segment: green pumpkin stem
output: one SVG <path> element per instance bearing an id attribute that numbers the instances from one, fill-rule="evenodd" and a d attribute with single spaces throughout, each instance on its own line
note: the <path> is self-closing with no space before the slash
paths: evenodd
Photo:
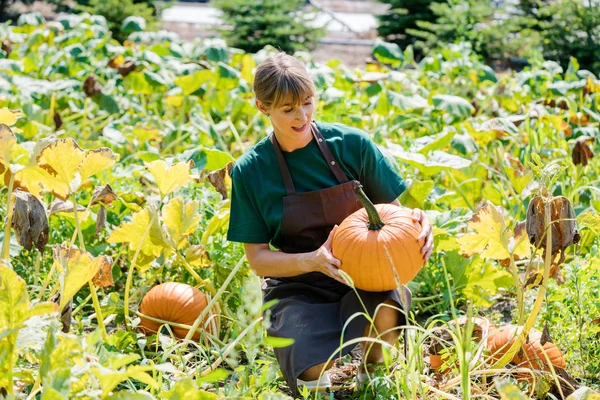
<path id="1" fill-rule="evenodd" d="M 360 183 L 355 184 L 355 192 L 358 198 L 365 208 L 367 212 L 369 220 L 368 227 L 369 230 L 379 230 L 385 225 L 376 209 L 374 205 L 367 196 L 364 192 Z"/>

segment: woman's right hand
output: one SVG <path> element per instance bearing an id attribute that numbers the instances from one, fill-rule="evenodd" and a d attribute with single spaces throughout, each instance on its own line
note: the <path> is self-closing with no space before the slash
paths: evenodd
<path id="1" fill-rule="evenodd" d="M 319 248 L 313 252 L 309 253 L 309 257 L 308 259 L 310 272 L 320 272 L 346 285 L 347 283 L 340 273 L 338 269 L 341 264 L 341 261 L 335 258 L 332 253 L 332 239 L 339 226 L 335 225 L 324 244 Z"/>

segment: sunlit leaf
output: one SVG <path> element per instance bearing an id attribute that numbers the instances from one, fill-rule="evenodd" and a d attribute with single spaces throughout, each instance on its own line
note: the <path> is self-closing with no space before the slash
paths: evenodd
<path id="1" fill-rule="evenodd" d="M 437 150 L 430 153 L 426 156 L 419 153 L 413 153 L 405 151 L 401 146 L 395 145 L 390 145 L 388 148 L 392 154 L 400 159 L 404 162 L 418 168 L 424 175 L 429 176 L 435 175 L 442 171 L 450 169 L 460 169 L 468 167 L 471 165 L 471 161 L 461 157 L 447 153 L 443 151 Z"/>
<path id="2" fill-rule="evenodd" d="M 399 200 L 402 205 L 411 208 L 424 208 L 424 203 L 433 188 L 434 184 L 433 180 L 428 180 L 422 181 L 414 180 L 410 185 L 402 194 Z"/>
<path id="3" fill-rule="evenodd" d="M 4 124 L 8 126 L 12 126 L 15 125 L 18 120 L 21 116 L 21 112 L 19 111 L 11 110 L 5 107 L 0 109 L 0 124 Z"/>
<path id="4" fill-rule="evenodd" d="M 146 167 L 153 176 L 156 182 L 162 197 L 164 197 L 171 193 L 175 190 L 186 185 L 191 181 L 190 170 L 190 163 L 180 162 L 169 167 L 165 161 L 161 160 L 157 160 L 146 164 Z"/>
<path id="5" fill-rule="evenodd" d="M 205 83 L 210 81 L 215 78 L 215 74 L 209 70 L 199 70 L 189 75 L 179 76 L 174 79 L 174 83 L 182 89 L 185 96 L 188 96 L 196 91 Z"/>
<path id="6" fill-rule="evenodd" d="M 155 389 L 157 389 L 161 386 L 145 371 L 151 370 L 153 366 L 132 366 L 123 371 L 114 371 L 110 369 L 98 367 L 93 368 L 92 370 L 94 374 L 99 381 L 102 387 L 103 396 L 107 396 L 118 384 L 128 379 L 135 379 L 150 386 Z"/>
<path id="7" fill-rule="evenodd" d="M 192 201 L 185 203 L 182 197 L 177 197 L 170 200 L 162 209 L 162 218 L 165 225 L 172 240 L 179 245 L 185 237 L 193 234 L 197 229 L 201 217 L 198 213 L 199 203 L 198 201 Z"/>
<path id="8" fill-rule="evenodd" d="M 116 163 L 117 155 L 106 147 L 87 151 L 82 163 L 81 163 L 79 171 L 82 182 L 101 171 L 111 167 Z"/>
<path id="9" fill-rule="evenodd" d="M 66 200 L 70 193 L 70 186 L 37 165 L 33 165 L 22 169 L 15 173 L 14 182 L 16 188 L 20 188 L 29 192 L 37 197 L 41 197 L 43 191 L 51 193 L 62 200 Z M 7 183 L 8 175 L 5 175 L 5 183 Z"/>
<path id="10" fill-rule="evenodd" d="M 110 234 L 107 240 L 110 243 L 129 243 L 129 249 L 134 252 L 140 247 L 142 252 L 148 256 L 155 258 L 159 256 L 163 248 L 171 246 L 165 239 L 161 229 L 156 211 L 153 207 L 146 207 L 141 211 L 134 214 L 130 222 L 124 222 Z"/>
<path id="11" fill-rule="evenodd" d="M 482 257 L 500 260 L 511 257 L 508 251 L 509 240 L 509 236 L 506 231 L 506 224 L 503 216 L 497 207 L 487 203 L 486 206 L 480 209 L 468 223 L 469 227 L 476 233 L 469 233 L 463 236 L 458 239 L 462 252 L 468 256 L 475 254 L 481 254 Z"/>
<path id="12" fill-rule="evenodd" d="M 74 180 L 85 157 L 85 153 L 72 138 L 58 140 L 43 149 L 37 158 L 37 164 L 42 168 L 58 179 L 62 183 L 68 185 Z"/>
<path id="13" fill-rule="evenodd" d="M 484 307 L 490 307 L 493 303 L 493 296 L 497 294 L 500 288 L 510 288 L 514 281 L 512 276 L 509 272 L 489 261 L 483 260 L 481 257 L 475 256 L 474 260 L 469 264 L 465 271 L 466 284 L 462 291 L 467 298 L 472 301 L 474 305 Z"/>
<path id="14" fill-rule="evenodd" d="M 60 307 L 61 310 L 80 289 L 96 275 L 104 263 L 112 264 L 112 261 L 105 256 L 94 257 L 89 253 L 83 250 L 75 248 L 68 248 L 64 246 L 58 245 L 54 247 L 54 262 L 61 274 L 62 292 Z"/>

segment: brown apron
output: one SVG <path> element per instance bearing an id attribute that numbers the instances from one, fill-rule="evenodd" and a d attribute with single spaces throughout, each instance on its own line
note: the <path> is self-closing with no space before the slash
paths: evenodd
<path id="1" fill-rule="evenodd" d="M 360 300 L 351 288 L 319 272 L 312 272 L 292 277 L 282 278 L 265 278 L 263 284 L 264 302 L 279 300 L 271 309 L 270 325 L 267 330 L 270 336 L 294 339 L 294 344 L 274 350 L 284 377 L 292 391 L 296 391 L 296 378 L 308 368 L 326 361 L 342 343 L 362 336 L 368 320 L 363 316 L 355 317 L 344 327 L 348 319 L 354 314 L 367 312 L 372 316 L 377 306 L 386 300 L 394 300 L 398 305 L 402 304 L 398 291 L 372 292 L 357 290 Z M 296 194 L 291 176 L 280 147 L 274 134 L 270 136 L 287 193 L 283 200 L 283 213 L 281 231 L 270 243 L 285 253 L 301 253 L 315 251 L 325 242 L 334 225 L 339 224 L 349 215 L 362 207 L 353 189 L 359 181 L 349 181 L 316 126 L 311 125 L 313 136 L 330 169 L 338 181 L 339 185 L 320 190 Z M 347 345 L 338 355 L 348 354 L 355 345 Z M 400 326 L 406 323 L 401 312 Z"/>

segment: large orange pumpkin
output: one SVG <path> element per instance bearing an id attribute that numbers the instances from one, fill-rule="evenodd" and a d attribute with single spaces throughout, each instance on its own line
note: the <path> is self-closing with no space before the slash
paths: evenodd
<path id="1" fill-rule="evenodd" d="M 192 325 L 200 314 L 206 307 L 209 301 L 209 297 L 198 289 L 186 284 L 174 282 L 168 282 L 156 286 L 149 291 L 143 298 L 140 308 L 140 313 L 158 319 L 179 324 Z M 209 312 L 204 320 L 204 323 L 200 325 L 199 330 L 206 330 L 212 334 L 217 335 L 219 331 L 220 321 L 220 316 L 217 310 L 214 309 Z M 151 320 L 147 318 L 141 317 L 140 327 L 146 332 L 151 333 L 156 333 L 162 324 Z M 184 338 L 187 334 L 189 330 L 184 328 L 175 327 L 171 327 L 175 336 L 179 338 Z M 200 332 L 196 331 L 193 337 L 194 340 L 200 340 Z"/>
<path id="2" fill-rule="evenodd" d="M 422 245 L 417 239 L 422 230 L 420 224 L 412 219 L 412 210 L 389 204 L 383 204 L 373 205 L 364 193 L 361 185 L 357 185 L 356 192 L 364 207 L 347 217 L 339 226 L 332 239 L 332 254 L 341 261 L 340 269 L 347 273 L 352 279 L 355 287 L 367 291 L 378 292 L 390 290 L 397 288 L 399 284 L 405 284 L 412 280 L 423 266 Z"/>

